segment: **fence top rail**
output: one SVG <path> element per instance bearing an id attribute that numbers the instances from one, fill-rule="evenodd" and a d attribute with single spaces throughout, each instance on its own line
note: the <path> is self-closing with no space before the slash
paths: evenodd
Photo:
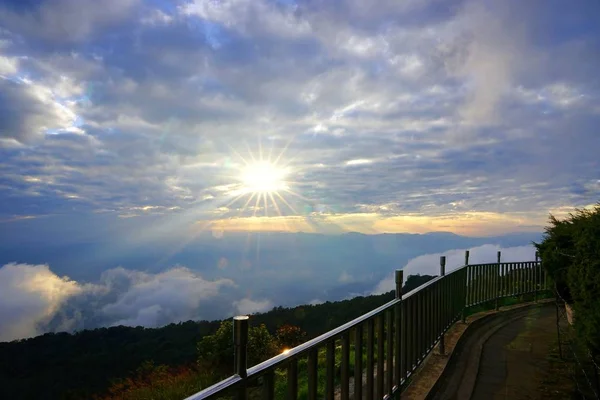
<path id="1" fill-rule="evenodd" d="M 244 380 L 238 375 L 233 375 L 209 387 L 186 398 L 185 400 L 198 400 L 210 398 L 223 392 L 234 387 L 236 385 L 242 382 Z"/>
<path id="2" fill-rule="evenodd" d="M 418 292 L 430 286 L 432 286 L 442 279 L 446 276 L 450 275 L 450 273 L 456 271 L 454 270 L 443 276 L 437 276 L 437 277 L 430 280 L 416 288 L 410 291 L 402 296 L 402 300 L 406 300 L 417 293 Z M 459 269 L 461 268 L 456 268 Z"/>
<path id="3" fill-rule="evenodd" d="M 537 264 L 541 264 L 541 261 L 537 260 L 539 261 L 523 261 L 513 262 L 487 263 L 469 264 L 465 266 L 456 269 L 458 269 L 463 268 L 468 266 L 469 267 L 491 266 L 504 265 L 512 265 Z"/>
<path id="4" fill-rule="evenodd" d="M 274 357 L 248 369 L 248 378 L 252 375 L 259 375 L 267 370 L 275 368 L 284 363 L 288 360 L 302 355 L 307 352 L 329 342 L 331 340 L 335 340 L 337 337 L 377 316 L 402 301 L 399 299 L 395 299 L 361 316 L 338 327 L 319 336 L 291 349 L 284 354 L 280 354 Z"/>

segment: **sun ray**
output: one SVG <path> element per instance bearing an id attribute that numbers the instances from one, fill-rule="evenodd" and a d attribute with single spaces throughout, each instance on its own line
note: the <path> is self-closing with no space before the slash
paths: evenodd
<path id="1" fill-rule="evenodd" d="M 246 165 L 250 164 L 241 154 L 230 145 L 229 144 L 225 142 L 225 143 L 230 150 Z"/>
<path id="2" fill-rule="evenodd" d="M 292 136 L 288 142 L 285 145 L 273 163 L 273 164 L 277 165 L 279 162 L 279 161 L 283 155 L 287 150 L 289 146 L 293 141 L 295 138 L 295 136 Z"/>
<path id="3" fill-rule="evenodd" d="M 234 198 L 228 203 L 224 205 L 224 207 L 228 207 L 234 203 L 236 202 L 243 197 L 246 193 L 242 193 L 240 194 Z"/>
<path id="4" fill-rule="evenodd" d="M 258 193 L 255 204 L 253 212 L 253 217 L 256 217 L 256 214 L 260 200 L 261 196 L 261 193 Z"/>
<path id="5" fill-rule="evenodd" d="M 311 200 L 295 192 L 288 188 L 289 189 L 284 189 L 284 192 L 288 193 L 298 198 L 309 202 L 313 202 Z"/>
<path id="6" fill-rule="evenodd" d="M 280 193 L 276 192 L 275 195 L 279 197 L 283 203 L 287 205 L 289 209 L 297 215 L 299 214 L 295 208 L 290 205 Z"/>
<path id="7" fill-rule="evenodd" d="M 240 210 L 238 214 L 239 217 L 245 210 L 248 205 L 256 194 L 257 193 L 252 193 L 248 198 L 248 199 L 241 209 Z"/>
<path id="8" fill-rule="evenodd" d="M 274 208 L 279 216 L 282 216 L 280 209 L 277 204 L 274 198 L 273 193 L 269 193 L 269 196 L 273 205 Z"/>
<path id="9" fill-rule="evenodd" d="M 268 217 L 268 210 L 267 197 L 267 193 L 263 193 L 263 197 L 265 210 L 265 217 Z"/>
<path id="10" fill-rule="evenodd" d="M 252 163 L 256 163 L 257 161 L 254 156 L 254 155 L 251 150 L 250 147 L 246 141 L 245 143 L 246 147 L 248 151 L 248 155 L 249 154 L 252 161 Z"/>

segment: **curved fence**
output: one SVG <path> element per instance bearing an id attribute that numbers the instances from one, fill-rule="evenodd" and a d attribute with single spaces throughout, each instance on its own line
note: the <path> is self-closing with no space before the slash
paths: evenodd
<path id="1" fill-rule="evenodd" d="M 469 265 L 469 251 L 465 255 L 465 265 L 445 274 L 446 258 L 441 256 L 439 276 L 410 292 L 402 296 L 403 271 L 396 270 L 396 296 L 394 300 L 337 328 L 270 359 L 250 368 L 246 368 L 246 349 L 248 341 L 248 316 L 234 317 L 234 375 L 185 399 L 188 400 L 215 399 L 292 399 L 305 398 L 310 400 L 323 399 L 389 399 L 397 396 L 407 381 L 436 345 L 444 353 L 444 333 L 458 320 L 464 318 L 472 307 L 488 304 L 498 307 L 503 298 L 533 294 L 535 300 L 540 292 L 547 290 L 546 277 L 539 261 L 535 261 L 507 263 L 500 262 L 500 251 L 497 263 Z"/>

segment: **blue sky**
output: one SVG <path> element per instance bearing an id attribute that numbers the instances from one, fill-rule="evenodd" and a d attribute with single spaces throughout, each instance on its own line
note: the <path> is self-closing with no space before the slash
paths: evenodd
<path id="1" fill-rule="evenodd" d="M 200 272 L 218 286 L 231 289 L 235 277 L 207 271 L 202 262 L 220 263 L 220 254 L 170 259 L 204 236 L 237 246 L 236 235 L 260 231 L 323 233 L 361 232 L 365 234 L 444 231 L 479 237 L 516 232 L 541 232 L 550 212 L 559 215 L 600 201 L 600 76 L 600 4 L 596 0 L 554 1 L 365 0 L 329 1 L 255 0 L 103 0 L 14 1 L 0 3 L 0 262 L 22 265 L 3 270 L 22 273 L 11 283 L 48 273 L 86 282 L 125 275 L 137 282 L 146 282 L 166 272 L 187 279 L 175 263 Z M 276 305 L 278 300 L 254 292 L 242 299 Z M 75 280 L 65 293 L 86 293 Z M 152 264 L 148 255 L 164 250 Z M 443 251 L 432 245 L 421 253 Z M 369 277 L 373 286 L 384 276 Z"/>

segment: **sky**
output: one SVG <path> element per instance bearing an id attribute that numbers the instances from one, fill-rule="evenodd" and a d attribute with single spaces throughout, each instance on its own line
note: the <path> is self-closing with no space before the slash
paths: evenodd
<path id="1" fill-rule="evenodd" d="M 536 234 L 542 231 L 550 212 L 558 216 L 600 201 L 600 76 L 600 3 L 595 0 L 483 0 L 345 0 L 320 1 L 268 0 L 6 0 L 0 3 L 0 251 L 0 273 L 10 274 L 13 289 L 28 282 L 45 282 L 70 299 L 89 298 L 89 293 L 112 293 L 107 282 L 144 282 L 186 282 L 211 282 L 198 296 L 231 291 L 240 281 L 223 270 L 269 264 L 269 257 L 290 247 L 265 246 L 257 232 L 284 232 L 320 235 L 448 232 L 487 240 L 436 247 L 433 238 L 417 254 L 405 252 L 395 260 L 401 266 L 416 256 L 485 245 L 504 245 L 494 237 L 516 232 Z M 279 302 L 254 288 L 252 293 L 237 297 L 234 308 L 243 313 Z M 140 310 L 153 317 L 161 313 L 154 302 L 101 323 L 134 322 Z M 253 260 L 230 258 L 242 246 Z M 385 276 L 383 269 L 366 281 L 373 287 Z M 320 292 L 297 297 L 296 301 L 327 297 Z M 389 260 L 376 251 L 369 253 L 383 266 Z M 121 305 L 137 303 L 120 292 Z M 338 267 L 331 281 L 339 283 L 343 267 Z M 305 266 L 306 254 L 289 263 Z M 347 270 L 346 282 L 360 279 Z M 62 308 L 42 308 L 54 316 Z M 330 257 L 325 250 L 317 265 Z M 526 239 L 509 246 L 530 245 Z"/>
<path id="2" fill-rule="evenodd" d="M 541 229 L 549 213 L 595 203 L 600 195 L 598 76 L 600 65 L 599 5 L 597 1 L 455 1 L 434 0 L 380 1 L 204 0 L 186 1 L 93 0 L 17 1 L 0 4 L 0 217 L 6 230 L 25 218 L 52 218 L 51 224 L 68 224 L 82 215 L 103 215 L 106 226 L 119 218 L 142 218 L 149 215 L 175 215 L 183 224 L 229 230 L 354 231 L 366 233 L 447 231 L 475 235 Z M 285 182 L 272 200 L 242 192 L 244 168 L 259 161 L 274 163 Z"/>

